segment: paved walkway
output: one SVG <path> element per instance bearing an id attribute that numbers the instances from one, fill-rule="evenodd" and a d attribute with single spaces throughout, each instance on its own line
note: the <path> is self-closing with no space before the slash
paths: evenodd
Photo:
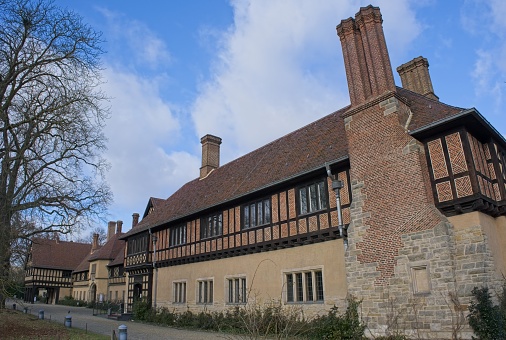
<path id="1" fill-rule="evenodd" d="M 207 332 L 183 330 L 168 327 L 156 326 L 130 321 L 120 321 L 109 319 L 104 316 L 92 316 L 92 310 L 87 308 L 35 303 L 36 304 L 26 304 L 21 301 L 7 300 L 6 304 L 6 308 L 12 308 L 12 304 L 16 302 L 18 310 L 22 310 L 24 306 L 28 307 L 28 312 L 34 315 L 38 315 L 40 310 L 44 310 L 44 316 L 45 320 L 59 321 L 63 324 L 69 311 L 72 318 L 72 327 L 89 330 L 90 332 L 111 336 L 113 329 L 118 335 L 118 327 L 123 324 L 127 326 L 127 330 L 128 340 L 139 340 L 146 339 L 153 340 L 158 339 L 181 340 L 220 339 L 239 339 L 231 335 L 211 332 Z"/>

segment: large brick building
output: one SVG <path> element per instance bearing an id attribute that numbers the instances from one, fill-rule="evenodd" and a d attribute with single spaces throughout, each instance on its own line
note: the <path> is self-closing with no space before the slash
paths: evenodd
<path id="1" fill-rule="evenodd" d="M 362 299 L 362 314 L 372 332 L 382 334 L 392 325 L 391 311 L 396 311 L 396 321 L 404 329 L 445 337 L 451 333 L 454 309 L 448 305 L 448 294 L 453 293 L 466 305 L 474 286 L 498 287 L 505 272 L 506 216 L 506 141 L 476 109 L 452 106 L 440 102 L 433 89 L 426 59 L 419 57 L 397 68 L 403 87 L 396 87 L 383 32 L 380 9 L 370 6 L 361 9 L 356 16 L 342 21 L 337 28 L 343 51 L 350 97 L 349 105 L 225 165 L 219 165 L 221 138 L 210 135 L 202 137 L 202 165 L 199 178 L 185 184 L 167 199 L 151 199 L 139 223 L 139 214 L 134 214 L 132 229 L 119 238 L 126 240 L 125 264 L 128 308 L 139 298 L 146 298 L 156 306 L 179 310 L 221 310 L 232 306 L 276 300 L 284 304 L 301 306 L 307 312 L 322 313 L 335 305 L 342 306 L 348 293 Z"/>

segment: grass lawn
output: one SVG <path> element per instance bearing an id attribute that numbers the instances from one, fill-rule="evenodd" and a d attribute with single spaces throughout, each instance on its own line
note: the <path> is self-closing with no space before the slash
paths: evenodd
<path id="1" fill-rule="evenodd" d="M 0 309 L 0 339 L 77 339 L 92 340 L 103 340 L 110 339 L 109 336 L 94 334 L 80 329 L 72 328 L 66 328 L 62 323 L 46 320 L 39 320 L 37 316 L 23 313 L 19 311 Z"/>

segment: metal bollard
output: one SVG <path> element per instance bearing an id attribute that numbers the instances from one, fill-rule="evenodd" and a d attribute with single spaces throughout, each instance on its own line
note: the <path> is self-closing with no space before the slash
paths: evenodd
<path id="1" fill-rule="evenodd" d="M 13 310 L 16 310 L 16 303 L 13 303 Z"/>
<path id="2" fill-rule="evenodd" d="M 42 320 L 44 319 L 44 310 L 39 310 L 38 318 Z"/>
<path id="3" fill-rule="evenodd" d="M 70 328 L 72 327 L 72 317 L 70 315 L 66 315 L 68 316 L 65 316 L 65 327 Z"/>
<path id="4" fill-rule="evenodd" d="M 120 325 L 118 328 L 118 332 L 119 336 L 118 339 L 121 340 L 127 340 L 127 326 L 125 325 Z"/>

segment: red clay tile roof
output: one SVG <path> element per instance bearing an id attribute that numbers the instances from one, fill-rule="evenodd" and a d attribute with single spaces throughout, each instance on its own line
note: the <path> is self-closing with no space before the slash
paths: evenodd
<path id="1" fill-rule="evenodd" d="M 409 130 L 414 130 L 439 120 L 456 114 L 463 111 L 464 108 L 455 107 L 443 103 L 439 101 L 428 98 L 420 94 L 407 90 L 403 88 L 397 87 L 397 94 L 407 99 L 411 110 L 413 112 L 413 116 L 409 125 Z"/>
<path id="2" fill-rule="evenodd" d="M 32 241 L 32 267 L 39 268 L 50 268 L 68 270 L 75 270 L 81 262 L 91 251 L 91 244 L 72 242 L 51 240 L 39 238 L 34 238 Z"/>
<path id="3" fill-rule="evenodd" d="M 147 229 L 197 212 L 220 203 L 223 203 L 282 181 L 286 179 L 324 166 L 325 162 L 332 162 L 347 156 L 347 143 L 345 137 L 344 124 L 339 116 L 349 108 L 347 107 L 335 112 L 224 165 L 211 172 L 208 177 L 202 180 L 196 179 L 185 184 L 152 212 L 127 233 L 123 237 L 135 234 Z"/>
<path id="4" fill-rule="evenodd" d="M 124 251 L 126 244 L 127 243 L 123 241 L 123 245 L 122 249 L 118 252 L 116 256 L 108 265 L 110 267 L 119 265 L 123 265 L 124 261 Z"/>
<path id="5" fill-rule="evenodd" d="M 212 172 L 203 180 L 196 179 L 185 184 L 166 200 L 161 203 L 135 227 L 121 237 L 124 238 L 163 224 L 180 219 L 218 204 L 226 202 L 307 172 L 324 166 L 326 162 L 330 163 L 348 157 L 348 148 L 342 115 L 348 110 L 349 106 L 316 121 L 220 167 Z M 412 130 L 462 111 L 462 109 L 450 106 L 405 89 L 397 87 L 397 94 L 406 99 L 411 108 L 413 115 L 409 127 Z"/>
<path id="6" fill-rule="evenodd" d="M 122 251 L 125 245 L 125 241 L 118 239 L 124 233 L 117 233 L 112 235 L 110 239 L 99 249 L 94 252 L 89 258 L 89 261 L 102 260 L 114 260 L 118 253 Z"/>
<path id="7" fill-rule="evenodd" d="M 88 253 L 88 254 L 74 270 L 73 273 L 80 272 L 89 271 L 89 260 L 92 254 L 90 253 Z"/>

